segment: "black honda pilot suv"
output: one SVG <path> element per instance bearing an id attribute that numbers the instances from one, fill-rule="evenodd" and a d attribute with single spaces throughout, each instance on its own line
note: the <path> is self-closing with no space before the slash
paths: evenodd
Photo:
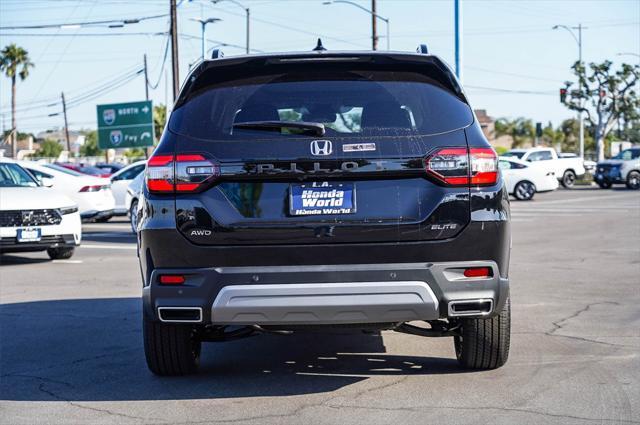
<path id="1" fill-rule="evenodd" d="M 497 156 L 485 138 L 462 89 L 448 65 L 422 48 L 417 52 L 333 52 L 320 49 L 313 52 L 252 55 L 205 60 L 194 69 L 184 83 L 158 147 L 148 161 L 139 210 L 138 252 L 143 280 L 143 321 L 145 357 L 151 371 L 162 376 L 192 373 L 198 368 L 202 341 L 219 342 L 261 332 L 313 331 L 334 327 L 391 330 L 422 336 L 453 337 L 457 359 L 464 368 L 495 369 L 507 361 L 510 335 L 509 264 L 511 235 L 508 196 L 497 166 Z"/>

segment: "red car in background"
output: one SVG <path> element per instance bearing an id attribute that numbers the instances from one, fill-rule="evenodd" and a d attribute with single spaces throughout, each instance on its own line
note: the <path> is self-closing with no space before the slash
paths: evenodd
<path id="1" fill-rule="evenodd" d="M 65 168 L 73 170 L 81 173 L 97 177 L 108 178 L 112 173 L 107 170 L 81 164 L 65 163 L 57 163 L 55 164 Z"/>

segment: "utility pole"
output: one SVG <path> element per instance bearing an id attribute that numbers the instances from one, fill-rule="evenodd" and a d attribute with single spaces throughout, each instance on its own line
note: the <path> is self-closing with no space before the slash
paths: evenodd
<path id="1" fill-rule="evenodd" d="M 175 103 L 179 90 L 179 74 L 178 51 L 178 36 L 177 23 L 176 0 L 170 0 L 170 19 L 171 23 L 170 27 L 172 52 L 171 50 L 172 62 L 173 90 L 173 99 Z"/>
<path id="2" fill-rule="evenodd" d="M 377 19 L 376 4 L 376 0 L 371 0 L 371 8 L 372 30 L 372 50 L 377 50 L 378 39 L 377 32 Z"/>
<path id="3" fill-rule="evenodd" d="M 583 112 L 582 109 L 579 113 L 579 138 L 580 158 L 584 158 L 584 123 Z M 582 64 L 582 25 L 581 22 L 578 26 L 578 36 L 579 58 L 579 63 Z M 583 98 L 580 101 L 580 107 L 583 108 Z M 582 87 L 582 78 L 579 85 Z"/>
<path id="4" fill-rule="evenodd" d="M 463 78 L 462 67 L 462 17 L 461 0 L 454 0 L 454 13 L 455 35 L 455 70 L 457 78 L 462 83 Z"/>
<path id="5" fill-rule="evenodd" d="M 250 54 L 250 10 L 248 7 L 244 10 L 246 11 L 246 54 Z"/>
<path id="6" fill-rule="evenodd" d="M 63 110 L 64 121 L 65 129 L 65 134 L 67 149 L 68 152 L 71 153 L 70 140 L 69 135 L 68 124 L 66 108 L 66 105 L 64 93 L 62 91 L 61 95 Z"/>
<path id="7" fill-rule="evenodd" d="M 149 101 L 149 87 L 148 76 L 147 61 L 147 57 L 146 52 L 143 57 L 144 66 L 145 92 L 145 99 Z"/>

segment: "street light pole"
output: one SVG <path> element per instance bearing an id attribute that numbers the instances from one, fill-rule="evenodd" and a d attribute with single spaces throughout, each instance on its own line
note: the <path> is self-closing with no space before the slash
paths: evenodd
<path id="1" fill-rule="evenodd" d="M 386 26 L 387 50 L 390 50 L 390 30 L 389 28 L 390 24 L 389 19 L 381 16 L 376 12 L 376 5 L 375 0 L 372 0 L 372 11 L 358 4 L 351 1 L 345 0 L 329 0 L 322 3 L 324 5 L 338 4 L 339 3 L 348 4 L 358 8 L 372 15 L 372 49 L 377 51 L 377 40 L 378 42 L 376 23 L 376 18 L 381 20 L 385 22 Z"/>
<path id="2" fill-rule="evenodd" d="M 579 64 L 582 64 L 582 30 L 586 28 L 580 24 L 576 27 L 569 27 L 565 25 L 556 25 L 551 28 L 556 29 L 562 28 L 569 32 L 577 43 L 579 52 Z M 579 141 L 580 157 L 584 159 L 584 125 L 583 112 L 581 109 L 578 114 L 579 124 Z M 582 87 L 583 82 L 582 77 L 580 77 L 579 85 Z M 580 107 L 583 108 L 583 101 L 581 98 L 580 103 Z M 573 30 L 577 30 L 578 34 L 577 37 Z"/>
<path id="3" fill-rule="evenodd" d="M 190 20 L 200 23 L 201 27 L 201 59 L 204 60 L 206 51 L 206 44 L 205 46 L 206 41 L 205 37 L 206 25 L 210 23 L 214 23 L 222 20 L 218 18 L 210 18 L 206 19 L 200 18 L 191 18 Z"/>
<path id="4" fill-rule="evenodd" d="M 455 68 L 456 76 L 461 83 L 463 78 L 462 65 L 462 21 L 461 0 L 454 0 L 454 26 L 455 38 L 454 42 L 455 52 Z"/>
<path id="5" fill-rule="evenodd" d="M 244 9 L 246 16 L 246 54 L 250 54 L 250 8 L 246 7 L 241 3 L 235 0 L 211 0 L 214 5 L 224 1 L 227 1 L 236 5 Z"/>
<path id="6" fill-rule="evenodd" d="M 179 74 L 178 51 L 177 17 L 176 6 L 176 0 L 170 0 L 170 18 L 171 23 L 170 27 L 171 39 L 171 43 L 172 51 L 171 49 L 172 67 L 172 77 L 173 81 L 172 85 L 173 91 L 173 97 L 174 103 L 177 98 L 179 91 Z"/>

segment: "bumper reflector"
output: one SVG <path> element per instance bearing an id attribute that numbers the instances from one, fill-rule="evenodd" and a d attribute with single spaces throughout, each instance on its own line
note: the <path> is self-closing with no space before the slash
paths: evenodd
<path id="1" fill-rule="evenodd" d="M 492 274 L 491 268 L 487 267 L 477 267 L 475 268 L 471 268 L 465 269 L 464 274 L 465 277 L 470 278 L 487 278 L 491 276 Z"/>
<path id="2" fill-rule="evenodd" d="M 179 285 L 184 284 L 185 280 L 184 276 L 180 275 L 161 275 L 159 279 L 161 284 L 170 285 Z"/>

